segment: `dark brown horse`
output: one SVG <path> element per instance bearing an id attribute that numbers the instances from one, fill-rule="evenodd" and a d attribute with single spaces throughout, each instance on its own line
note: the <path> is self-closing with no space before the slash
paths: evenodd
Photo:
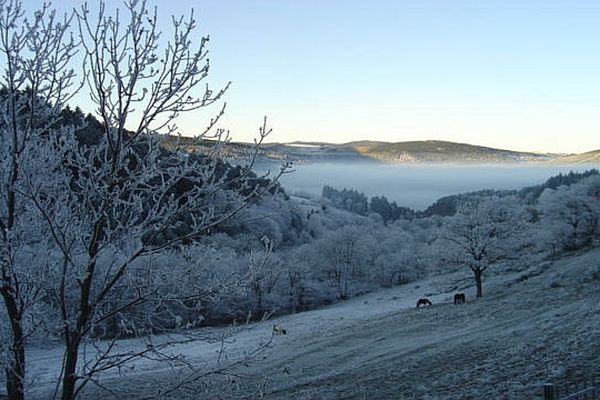
<path id="1" fill-rule="evenodd" d="M 465 293 L 458 293 L 454 295 L 454 303 L 455 305 L 462 304 L 466 303 L 466 297 Z"/>
<path id="2" fill-rule="evenodd" d="M 421 306 L 431 306 L 432 304 L 430 300 L 426 298 L 421 298 L 417 301 L 417 305 L 416 308 L 418 308 Z"/>

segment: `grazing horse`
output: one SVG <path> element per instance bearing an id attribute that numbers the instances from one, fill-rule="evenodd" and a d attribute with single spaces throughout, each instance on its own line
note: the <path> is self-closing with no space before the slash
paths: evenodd
<path id="1" fill-rule="evenodd" d="M 466 297 L 465 293 L 456 293 L 454 297 L 454 303 L 455 305 L 462 304 L 466 303 Z"/>
<path id="2" fill-rule="evenodd" d="M 430 300 L 426 298 L 421 298 L 417 301 L 417 305 L 416 308 L 418 308 L 421 306 L 431 306 L 432 304 Z"/>

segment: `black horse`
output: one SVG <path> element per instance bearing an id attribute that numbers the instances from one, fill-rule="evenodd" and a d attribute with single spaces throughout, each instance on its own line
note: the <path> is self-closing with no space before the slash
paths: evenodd
<path id="1" fill-rule="evenodd" d="M 466 303 L 466 297 L 465 293 L 458 293 L 454 295 L 454 303 L 455 305 L 462 304 Z"/>
<path id="2" fill-rule="evenodd" d="M 421 306 L 431 306 L 432 304 L 430 300 L 426 298 L 421 298 L 417 301 L 417 305 L 416 308 L 418 308 Z"/>

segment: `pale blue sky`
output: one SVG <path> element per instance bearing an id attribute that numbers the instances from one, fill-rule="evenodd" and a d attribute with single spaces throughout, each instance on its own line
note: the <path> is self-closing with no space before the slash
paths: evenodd
<path id="1" fill-rule="evenodd" d="M 149 3 L 158 5 L 162 23 L 169 23 L 168 14 L 186 13 L 192 7 L 196 9 L 201 33 L 211 34 L 211 83 L 216 87 L 230 80 L 234 82 L 227 96 L 228 111 L 220 126 L 231 130 L 235 140 L 247 141 L 254 137 L 263 115 L 268 115 L 274 131 L 271 141 L 317 141 L 340 142 L 365 139 L 394 141 L 440 139 L 528 151 L 575 152 L 600 149 L 600 0 L 565 1 L 539 0 L 470 1 L 462 0 L 364 1 L 342 0 L 161 0 Z M 180 125 L 186 133 L 192 134 L 210 114 L 206 111 L 181 118 Z M 80 2 L 62 1 L 56 5 L 65 8 Z M 25 5 L 36 5 L 38 0 L 28 0 Z"/>

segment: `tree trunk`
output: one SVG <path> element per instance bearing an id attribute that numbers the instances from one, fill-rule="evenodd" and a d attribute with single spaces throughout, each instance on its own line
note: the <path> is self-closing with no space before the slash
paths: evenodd
<path id="1" fill-rule="evenodd" d="M 479 268 L 475 268 L 477 269 L 473 269 L 476 286 L 477 289 L 476 298 L 481 298 L 483 297 L 482 288 L 482 273 L 483 271 Z"/>
<path id="2" fill-rule="evenodd" d="M 76 383 L 78 379 L 77 372 L 78 353 L 81 342 L 86 332 L 86 328 L 93 313 L 94 309 L 90 304 L 90 299 L 92 282 L 96 265 L 94 261 L 88 266 L 87 275 L 81 285 L 81 292 L 79 302 L 79 313 L 75 328 L 69 328 L 68 323 L 64 329 L 65 339 L 65 346 L 64 369 L 62 395 L 62 400 L 74 400 L 76 392 Z M 97 242 L 95 239 L 91 246 L 92 250 L 89 255 L 94 258 L 97 253 Z M 98 235 L 99 229 L 97 229 L 94 235 Z"/>
<path id="3" fill-rule="evenodd" d="M 19 326 L 19 332 L 13 332 L 13 341 L 11 349 L 12 357 L 10 364 L 6 369 L 6 387 L 9 400 L 24 400 L 24 388 L 25 366 L 25 352 L 22 331 Z"/>
<path id="4" fill-rule="evenodd" d="M 12 341 L 10 349 L 11 357 L 9 364 L 5 369 L 6 377 L 6 387 L 9 400 L 24 400 L 24 393 L 25 363 L 25 349 L 24 336 L 21 321 L 21 315 L 17 306 L 16 299 L 12 296 L 7 285 L 1 291 L 5 304 L 8 317 L 10 322 L 10 326 Z"/>
<path id="5" fill-rule="evenodd" d="M 263 293 L 262 289 L 259 288 L 256 293 L 257 295 L 257 315 L 259 315 L 262 319 L 263 313 Z"/>
<path id="6" fill-rule="evenodd" d="M 295 279 L 292 278 L 294 277 L 289 277 L 289 299 L 290 309 L 292 313 L 296 313 L 297 311 L 296 290 Z"/>
<path id="7" fill-rule="evenodd" d="M 297 309 L 298 311 L 302 311 L 304 307 L 303 305 L 304 303 L 304 288 L 303 286 L 299 286 L 298 288 L 297 297 Z"/>
<path id="8" fill-rule="evenodd" d="M 80 336 L 74 332 L 70 332 L 70 340 L 68 340 L 65 352 L 65 366 L 63 380 L 62 395 L 61 400 L 73 400 L 75 397 L 75 392 L 77 377 L 76 371 L 78 356 L 78 352 L 80 341 Z"/>

